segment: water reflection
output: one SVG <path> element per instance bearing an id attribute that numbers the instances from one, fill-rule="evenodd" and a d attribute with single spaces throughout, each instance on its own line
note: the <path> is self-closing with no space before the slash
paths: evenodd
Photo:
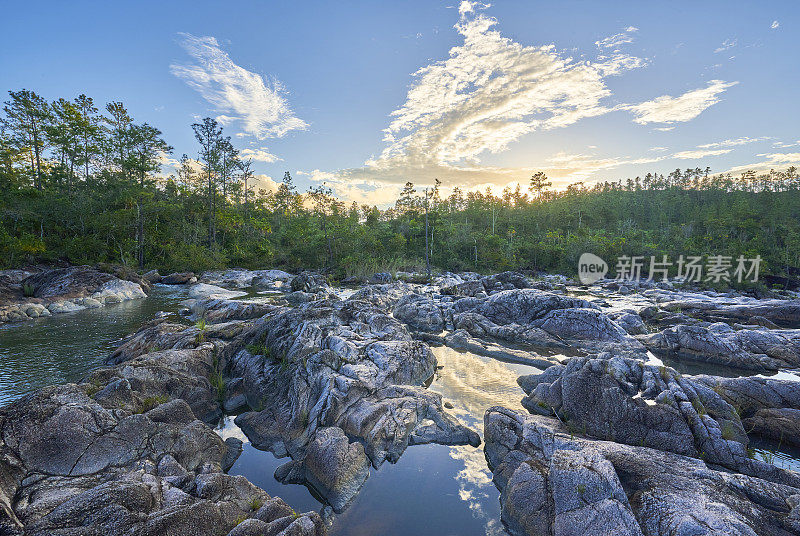
<path id="1" fill-rule="evenodd" d="M 380 534 L 384 536 L 430 535 L 457 536 L 473 535 L 498 536 L 505 534 L 500 518 L 499 493 L 492 483 L 492 475 L 487 466 L 482 447 L 428 445 L 410 446 L 395 464 L 386 463 L 372 472 L 358 496 L 346 511 L 334 517 L 329 533 L 333 536 L 362 536 Z M 499 405 L 522 410 L 520 402 L 524 394 L 515 381 L 519 375 L 539 372 L 535 367 L 506 363 L 469 353 L 461 353 L 446 347 L 432 349 L 441 367 L 429 388 L 441 394 L 453 407 L 449 411 L 467 425 L 481 433 L 484 412 L 491 406 Z M 238 437 L 245 442 L 243 452 L 229 473 L 243 475 L 269 493 L 281 497 L 299 511 L 319 510 L 322 506 L 304 486 L 279 484 L 274 478 L 274 470 L 289 459 L 277 459 L 270 453 L 254 449 L 233 422 L 233 417 L 226 417 L 217 431 L 223 437 Z"/>
<path id="2" fill-rule="evenodd" d="M 0 407 L 20 397 L 29 391 L 49 385 L 78 381 L 94 368 L 100 366 L 119 339 L 139 329 L 143 323 L 154 318 L 158 311 L 175 312 L 180 308 L 180 302 L 186 298 L 185 287 L 155 285 L 147 299 L 128 301 L 99 308 L 55 315 L 23 322 L 0 325 Z"/>

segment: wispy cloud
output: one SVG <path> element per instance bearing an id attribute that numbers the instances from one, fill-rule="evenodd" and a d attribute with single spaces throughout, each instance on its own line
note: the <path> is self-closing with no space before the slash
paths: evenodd
<path id="1" fill-rule="evenodd" d="M 631 43 L 634 39 L 632 34 L 638 31 L 638 27 L 630 26 L 623 31 L 623 32 L 615 34 L 595 42 L 595 45 L 600 49 L 617 49 L 625 44 Z"/>
<path id="2" fill-rule="evenodd" d="M 730 153 L 734 149 L 696 149 L 694 150 L 690 150 L 678 152 L 672 155 L 672 158 L 681 159 L 698 159 Z"/>
<path id="3" fill-rule="evenodd" d="M 689 91 L 677 97 L 666 95 L 629 107 L 636 117 L 634 121 L 639 124 L 658 123 L 671 123 L 689 121 L 699 116 L 704 110 L 721 101 L 718 95 L 739 82 L 727 82 L 720 80 L 710 80 L 708 87 Z"/>
<path id="4" fill-rule="evenodd" d="M 736 166 L 729 169 L 728 172 L 733 173 L 740 173 L 746 171 L 766 172 L 773 169 L 778 170 L 782 170 L 791 166 L 800 167 L 800 153 L 797 152 L 793 153 L 776 153 L 760 154 L 755 156 L 762 157 L 761 161 L 743 165 Z"/>
<path id="5" fill-rule="evenodd" d="M 278 80 L 267 80 L 261 75 L 247 70 L 233 62 L 214 37 L 199 37 L 186 33 L 181 33 L 181 45 L 194 60 L 194 64 L 174 64 L 170 66 L 171 72 L 201 94 L 221 116 L 217 118 L 225 124 L 239 123 L 243 131 L 259 139 L 284 136 L 289 131 L 307 129 L 307 123 L 295 116 L 285 97 L 286 90 Z"/>
<path id="6" fill-rule="evenodd" d="M 742 137 L 731 139 L 727 139 L 722 141 L 698 145 L 698 148 L 705 149 L 709 149 L 725 147 L 733 147 L 774 139 L 769 136 L 757 137 L 753 138 L 744 136 L 746 137 Z"/>
<path id="7" fill-rule="evenodd" d="M 791 147 L 800 146 L 800 140 L 796 140 L 798 141 L 790 142 L 784 142 L 780 141 L 773 143 L 773 147 L 778 148 L 787 148 Z"/>
<path id="8" fill-rule="evenodd" d="M 737 39 L 733 38 L 735 39 L 727 39 L 723 41 L 722 45 L 714 50 L 714 53 L 719 53 L 732 48 L 736 46 L 737 42 Z"/>
<path id="9" fill-rule="evenodd" d="M 267 163 L 271 163 L 282 160 L 281 159 L 267 150 L 263 148 L 255 149 L 251 149 L 247 148 L 240 151 L 240 157 L 244 159 L 250 158 L 255 161 L 258 161 Z"/>
<path id="10" fill-rule="evenodd" d="M 425 66 L 416 72 L 404 104 L 391 113 L 392 120 L 384 132 L 385 147 L 379 155 L 368 160 L 363 168 L 345 170 L 339 173 L 354 180 L 379 178 L 388 182 L 403 183 L 413 176 L 416 181 L 432 182 L 434 177 L 469 184 L 509 181 L 512 170 L 482 166 L 479 161 L 487 154 L 500 152 L 529 132 L 567 127 L 585 118 L 606 114 L 614 109 L 603 102 L 612 94 L 605 83 L 606 78 L 648 64 L 645 59 L 617 52 L 603 54 L 593 61 L 576 61 L 556 50 L 554 46 L 526 46 L 503 36 L 495 28 L 497 21 L 481 12 L 485 5 L 465 1 L 459 6 L 460 18 L 455 28 L 464 42 L 450 49 L 448 58 Z"/>
<path id="11" fill-rule="evenodd" d="M 772 29 L 776 29 L 780 27 L 780 24 L 778 20 L 774 20 L 771 25 L 770 28 Z"/>

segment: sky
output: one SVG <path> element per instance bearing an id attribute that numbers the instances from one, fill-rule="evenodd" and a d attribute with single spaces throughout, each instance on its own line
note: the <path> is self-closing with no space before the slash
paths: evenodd
<path id="1" fill-rule="evenodd" d="M 440 179 L 444 190 L 526 187 L 533 172 L 545 171 L 558 189 L 577 181 L 588 183 L 698 167 L 715 172 L 780 169 L 800 164 L 800 42 L 795 35 L 800 22 L 800 3 L 794 1 L 674 1 L 670 2 L 526 1 L 288 2 L 148 2 L 3 2 L 0 24 L 0 90 L 31 89 L 51 100 L 85 93 L 99 103 L 123 101 L 136 121 L 156 125 L 175 149 L 172 159 L 198 155 L 190 124 L 208 116 L 217 118 L 244 157 L 252 158 L 261 185 L 269 189 L 289 170 L 300 191 L 323 182 L 342 198 L 381 207 L 393 202 L 406 180 L 421 188 Z"/>

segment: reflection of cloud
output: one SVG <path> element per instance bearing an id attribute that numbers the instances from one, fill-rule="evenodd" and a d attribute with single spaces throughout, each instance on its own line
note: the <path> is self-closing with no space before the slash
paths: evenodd
<path id="1" fill-rule="evenodd" d="M 482 422 L 485 411 L 492 406 L 499 405 L 524 411 L 520 402 L 525 393 L 516 384 L 519 373 L 506 363 L 467 352 L 461 353 L 446 347 L 437 347 L 432 349 L 442 369 L 438 371 L 437 377 L 430 388 L 455 406 L 449 411 L 469 426 L 475 428 L 482 434 Z M 465 501 L 474 515 L 486 521 L 486 536 L 498 536 L 506 534 L 496 514 L 484 511 L 484 505 L 498 501 L 498 493 L 492 481 L 493 476 L 487 465 L 483 449 L 466 446 L 454 446 L 449 449 L 450 457 L 465 464 L 456 476 L 461 500 Z"/>

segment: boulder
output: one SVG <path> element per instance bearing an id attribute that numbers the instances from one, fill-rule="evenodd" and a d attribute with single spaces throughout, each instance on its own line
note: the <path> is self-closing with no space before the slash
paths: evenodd
<path id="1" fill-rule="evenodd" d="M 678 325 L 640 339 L 648 348 L 656 352 L 670 352 L 686 359 L 756 371 L 775 370 L 784 367 L 800 367 L 800 330 L 734 329 L 723 322 L 707 325 Z"/>
<path id="2" fill-rule="evenodd" d="M 425 296 L 417 294 L 413 294 L 405 296 L 398 301 L 393 310 L 393 316 L 410 327 L 415 330 L 439 333 L 444 329 L 445 323 L 441 308 L 436 305 L 433 300 Z"/>
<path id="3" fill-rule="evenodd" d="M 541 416 L 525 415 L 500 407 L 487 410 L 484 421 L 486 458 L 494 474 L 494 483 L 501 491 L 501 518 L 511 535 L 601 535 L 610 534 L 633 535 L 691 535 L 774 536 L 800 531 L 796 496 L 800 488 L 756 477 L 717 470 L 698 459 L 649 448 L 583 438 L 567 430 L 558 420 Z"/>
<path id="4" fill-rule="evenodd" d="M 161 282 L 163 284 L 170 285 L 174 285 L 191 284 L 197 282 L 197 279 L 194 273 L 190 272 L 185 272 L 181 273 L 175 272 L 162 277 Z"/>

